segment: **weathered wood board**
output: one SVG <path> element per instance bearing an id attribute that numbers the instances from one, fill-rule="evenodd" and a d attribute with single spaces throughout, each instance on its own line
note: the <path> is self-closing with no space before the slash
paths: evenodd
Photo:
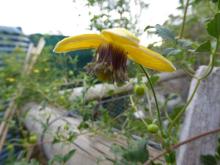
<path id="1" fill-rule="evenodd" d="M 105 84 L 97 84 L 87 89 L 83 87 L 79 87 L 68 90 L 66 91 L 70 92 L 71 92 L 70 99 L 72 101 L 77 99 L 77 97 L 81 97 L 84 93 L 85 97 L 85 100 L 88 101 L 92 100 L 99 99 L 106 97 L 120 94 L 121 95 L 125 93 L 129 93 L 133 91 L 134 84 L 137 83 L 137 79 L 135 77 L 134 79 L 130 79 L 126 84 L 122 86 L 118 86 L 111 84 L 103 83 Z M 189 79 L 186 75 L 186 73 L 180 70 L 172 73 L 160 73 L 156 75 L 159 77 L 159 82 L 161 87 L 164 86 L 165 90 L 166 88 L 166 93 L 171 93 L 171 92 L 180 93 L 185 97 L 186 93 L 188 93 L 188 88 L 190 80 Z M 147 81 L 146 77 L 142 77 L 142 82 L 147 82 Z M 165 93 L 165 92 L 160 89 L 157 91 L 160 92 Z M 61 91 L 61 93 L 65 92 L 65 91 Z"/>
<path id="2" fill-rule="evenodd" d="M 204 132 L 216 129 L 220 126 L 220 68 L 214 68 L 213 72 L 208 76 L 208 78 L 202 81 L 190 105 L 189 105 L 185 114 L 184 124 L 183 122 L 180 138 L 180 141 L 182 141 L 193 136 L 200 134 Z M 200 155 L 206 154 L 210 154 L 214 155 L 217 144 L 218 133 L 214 135 L 211 135 L 200 139 L 186 145 L 181 146 L 178 153 L 177 160 L 177 165 L 201 165 L 200 159 Z M 206 66 L 201 66 L 196 73 L 197 77 L 202 76 L 207 68 Z M 189 97 L 192 93 L 192 92 L 195 87 L 197 80 L 193 79 L 191 83 Z"/>

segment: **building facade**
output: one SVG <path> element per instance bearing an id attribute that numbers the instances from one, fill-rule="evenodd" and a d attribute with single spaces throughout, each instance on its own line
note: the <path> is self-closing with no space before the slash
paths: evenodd
<path id="1" fill-rule="evenodd" d="M 28 37 L 24 35 L 21 28 L 19 27 L 14 27 L 0 26 L 0 53 L 11 53 L 15 51 L 19 51 L 26 52 L 28 49 L 30 43 L 31 43 Z"/>

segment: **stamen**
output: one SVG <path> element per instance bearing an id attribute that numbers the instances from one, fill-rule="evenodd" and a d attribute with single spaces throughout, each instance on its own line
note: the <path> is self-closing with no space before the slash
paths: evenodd
<path id="1" fill-rule="evenodd" d="M 123 48 L 111 43 L 103 43 L 105 44 L 101 44 L 97 50 L 96 55 L 92 63 L 91 63 L 87 66 L 87 70 L 88 68 L 90 73 L 91 72 L 95 74 L 99 79 L 110 82 L 114 82 L 121 83 L 127 80 L 127 64 L 126 66 L 127 61 L 127 57 L 126 53 Z"/>

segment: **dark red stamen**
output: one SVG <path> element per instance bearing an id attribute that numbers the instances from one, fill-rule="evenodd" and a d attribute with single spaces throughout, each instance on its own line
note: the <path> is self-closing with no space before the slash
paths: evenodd
<path id="1" fill-rule="evenodd" d="M 97 50 L 96 54 L 95 59 L 89 66 L 90 72 L 92 71 L 94 73 L 98 76 L 98 75 L 104 77 L 107 81 L 116 82 L 125 82 L 123 81 L 127 80 L 127 64 L 126 66 L 127 61 L 127 57 L 126 53 L 123 48 L 120 47 L 116 45 L 108 43 L 104 43 L 106 44 L 101 44 Z"/>

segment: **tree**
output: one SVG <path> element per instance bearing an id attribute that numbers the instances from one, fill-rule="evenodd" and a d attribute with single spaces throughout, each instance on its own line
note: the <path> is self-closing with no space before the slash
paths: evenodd
<path id="1" fill-rule="evenodd" d="M 122 27 L 130 30 L 137 34 L 141 31 L 137 25 L 139 21 L 139 18 L 142 13 L 142 11 L 148 7 L 148 3 L 147 5 L 143 0 L 130 1 L 132 0 L 109 0 L 105 1 L 101 0 L 86 0 L 87 2 L 87 6 L 91 8 L 98 8 L 101 12 L 97 14 L 89 13 L 91 17 L 90 22 L 91 20 L 90 29 L 95 29 L 100 31 L 103 29 L 117 27 Z"/>

